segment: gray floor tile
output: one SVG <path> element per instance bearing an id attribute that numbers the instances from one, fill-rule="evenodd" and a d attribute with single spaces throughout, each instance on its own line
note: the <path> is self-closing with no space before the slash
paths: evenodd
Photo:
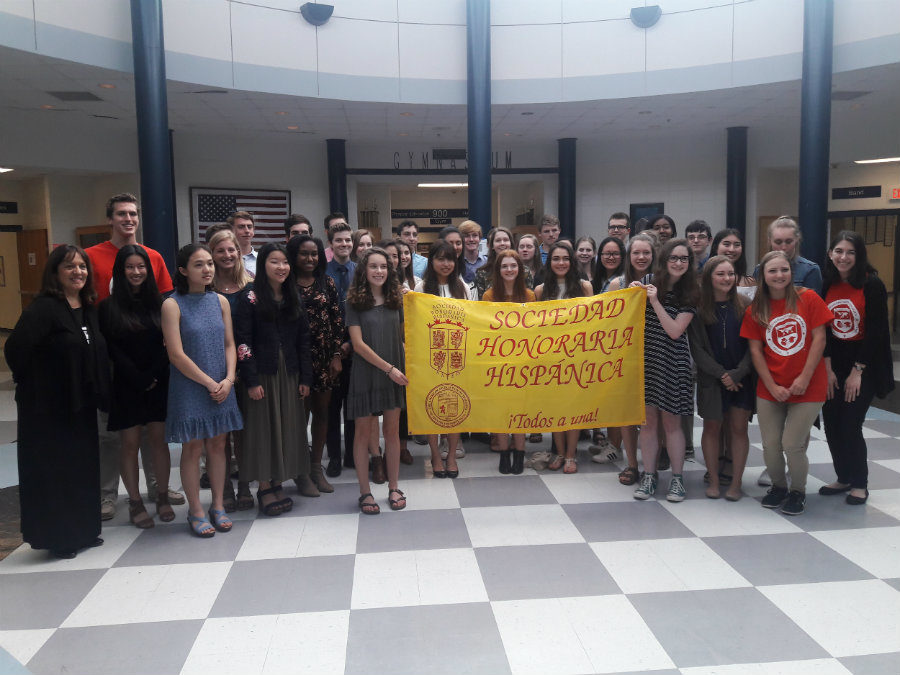
<path id="1" fill-rule="evenodd" d="M 354 563 L 354 555 L 341 556 L 314 557 L 234 562 L 210 613 L 210 617 L 249 616 L 253 615 L 345 610 L 350 608 Z"/>
<path id="2" fill-rule="evenodd" d="M 678 667 L 705 666 L 738 663 L 751 663 L 829 657 L 828 653 L 814 641 L 779 609 L 754 588 L 629 595 L 629 599 L 653 632 L 657 639 Z"/>
<path id="3" fill-rule="evenodd" d="M 898 590 L 900 590 L 900 579 L 885 579 L 884 581 Z"/>
<path id="4" fill-rule="evenodd" d="M 599 560 L 587 544 L 561 544 L 555 545 L 496 547 L 478 548 L 475 553 L 490 601 L 602 595 L 620 593 L 620 589 Z"/>
<path id="5" fill-rule="evenodd" d="M 305 498 L 298 495 L 292 481 L 285 494 L 293 499 L 294 505 L 293 510 L 278 517 L 283 518 L 323 515 L 331 515 L 355 513 L 359 512 L 358 502 L 359 492 L 358 483 L 334 483 L 335 493 L 323 494 L 317 498 Z M 373 486 L 377 488 L 386 486 Z"/>
<path id="6" fill-rule="evenodd" d="M 871 579 L 873 576 L 807 533 L 727 537 L 712 537 L 702 540 L 738 572 L 755 586 Z"/>
<path id="7" fill-rule="evenodd" d="M 868 463 L 869 470 L 868 485 L 869 489 L 885 489 L 900 488 L 900 473 L 895 472 L 880 464 L 876 463 L 870 459 Z M 829 483 L 835 480 L 836 475 L 832 464 L 811 464 L 809 468 L 809 474 Z"/>
<path id="8" fill-rule="evenodd" d="M 187 522 L 158 525 L 151 529 L 143 531 L 113 566 L 116 567 L 183 563 L 220 562 L 234 560 L 253 522 L 235 520 L 232 531 L 227 533 L 216 533 L 214 537 L 206 539 L 198 538 L 189 532 Z"/>
<path id="9" fill-rule="evenodd" d="M 404 550 L 421 550 L 445 548 L 470 547 L 471 543 L 460 509 L 436 509 L 419 511 L 403 511 L 393 514 L 391 518 L 362 516 L 360 519 L 357 538 L 357 553 L 367 553 Z"/>
<path id="10" fill-rule="evenodd" d="M 564 505 L 563 509 L 588 542 L 637 540 L 685 537 L 694 537 L 693 533 L 659 504 L 655 502 L 633 502 L 626 502 Z"/>
<path id="11" fill-rule="evenodd" d="M 377 670 L 395 675 L 443 675 L 457 675 L 464 673 L 491 675 L 502 675 L 510 670 L 490 604 L 485 603 L 421 606 L 351 611 L 345 675 L 370 675 L 373 671 L 373 664 L 378 664 Z"/>
<path id="12" fill-rule="evenodd" d="M 867 420 L 864 424 L 865 427 L 888 435 L 896 438 L 900 436 L 900 421 L 878 420 Z"/>
<path id="13" fill-rule="evenodd" d="M 900 441 L 896 438 L 874 438 L 866 440 L 868 459 L 872 460 L 887 459 L 895 459 L 900 458 Z M 866 426 L 871 426 L 868 422 Z"/>
<path id="14" fill-rule="evenodd" d="M 823 496 L 814 493 L 808 494 L 804 513 L 799 516 L 786 516 L 777 511 L 782 517 L 787 518 L 795 525 L 808 532 L 822 530 L 855 529 L 891 526 L 900 526 L 900 521 L 880 511 L 869 504 L 858 506 L 851 506 L 846 504 L 843 495 Z"/>
<path id="15" fill-rule="evenodd" d="M 472 507 L 510 506 L 532 504 L 553 504 L 557 503 L 555 498 L 539 476 L 531 475 L 529 476 L 519 476 L 514 481 L 504 477 L 488 478 L 460 478 L 454 481 L 454 485 L 460 506 L 464 508 Z"/>
<path id="16" fill-rule="evenodd" d="M 0 421 L 0 444 L 13 443 L 17 437 L 17 421 Z"/>
<path id="17" fill-rule="evenodd" d="M 892 674 L 900 672 L 900 653 L 895 652 L 893 653 L 877 654 L 839 658 L 838 661 L 844 665 L 853 675 L 883 675 Z"/>
<path id="18" fill-rule="evenodd" d="M 192 620 L 60 629 L 55 632 L 26 666 L 36 675 L 53 674 L 84 675 L 178 675 L 203 623 L 201 620 Z"/>
<path id="19" fill-rule="evenodd" d="M 64 572 L 41 572 L 18 574 L 0 575 L 0 630 L 25 629 L 54 628 L 62 623 L 106 572 L 105 568 Z"/>

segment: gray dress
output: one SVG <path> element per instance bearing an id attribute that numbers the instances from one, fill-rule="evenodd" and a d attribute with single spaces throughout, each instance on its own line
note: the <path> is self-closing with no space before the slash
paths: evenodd
<path id="1" fill-rule="evenodd" d="M 230 431 L 241 429 L 243 425 L 233 388 L 221 405 L 212 400 L 206 387 L 184 376 L 174 365 L 170 365 L 166 435 L 167 442 L 183 442 L 211 438 Z M 220 302 L 217 294 L 213 292 L 192 294 L 182 294 L 176 293 L 171 296 L 178 305 L 181 313 L 180 322 L 180 331 L 184 353 L 204 372 L 218 383 L 228 375 L 224 346 L 224 326 Z"/>
<path id="2" fill-rule="evenodd" d="M 349 388 L 346 405 L 346 414 L 349 419 L 381 414 L 386 410 L 405 407 L 405 388 L 392 382 L 386 373 L 368 362 L 358 354 L 354 353 Z M 384 360 L 393 365 L 402 372 L 405 366 L 402 342 L 402 310 L 391 310 L 382 305 L 363 311 L 357 311 L 348 302 L 346 306 L 346 326 L 360 326 L 363 341 Z"/>

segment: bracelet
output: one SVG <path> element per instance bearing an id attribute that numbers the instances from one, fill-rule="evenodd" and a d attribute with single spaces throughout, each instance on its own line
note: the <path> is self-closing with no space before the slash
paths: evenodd
<path id="1" fill-rule="evenodd" d="M 394 366 L 392 364 L 391 366 L 385 373 L 389 376 L 392 371 L 394 368 Z"/>
<path id="2" fill-rule="evenodd" d="M 234 380 L 231 379 L 226 377 L 225 379 L 232 385 L 234 385 Z"/>

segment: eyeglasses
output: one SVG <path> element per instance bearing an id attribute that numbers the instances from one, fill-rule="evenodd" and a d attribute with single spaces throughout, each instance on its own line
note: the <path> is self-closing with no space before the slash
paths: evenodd
<path id="1" fill-rule="evenodd" d="M 612 225 L 608 225 L 608 231 L 626 231 L 630 228 L 626 225 L 614 225 L 610 224 Z"/>
<path id="2" fill-rule="evenodd" d="M 621 253 L 617 251 L 615 252 L 605 252 L 601 254 L 602 259 L 603 258 L 616 258 L 621 257 Z"/>
<path id="3" fill-rule="evenodd" d="M 705 240 L 709 237 L 704 233 L 699 234 L 691 234 L 687 236 L 688 241 L 692 242 L 696 242 Z"/>
<path id="4" fill-rule="evenodd" d="M 686 255 L 682 256 L 677 256 L 673 255 L 668 258 L 669 262 L 677 262 L 685 264 L 689 263 L 691 257 Z"/>

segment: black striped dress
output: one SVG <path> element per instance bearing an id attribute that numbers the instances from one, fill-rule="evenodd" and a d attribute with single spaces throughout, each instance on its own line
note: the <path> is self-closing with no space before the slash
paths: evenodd
<path id="1" fill-rule="evenodd" d="M 692 415 L 694 410 L 693 389 L 693 371 L 688 339 L 687 330 L 676 340 L 672 340 L 665 332 L 652 305 L 648 301 L 645 312 L 645 403 L 675 415 Z M 674 319 L 680 313 L 688 312 L 695 314 L 695 308 L 678 306 L 672 292 L 668 292 L 660 299 L 667 314 Z"/>

